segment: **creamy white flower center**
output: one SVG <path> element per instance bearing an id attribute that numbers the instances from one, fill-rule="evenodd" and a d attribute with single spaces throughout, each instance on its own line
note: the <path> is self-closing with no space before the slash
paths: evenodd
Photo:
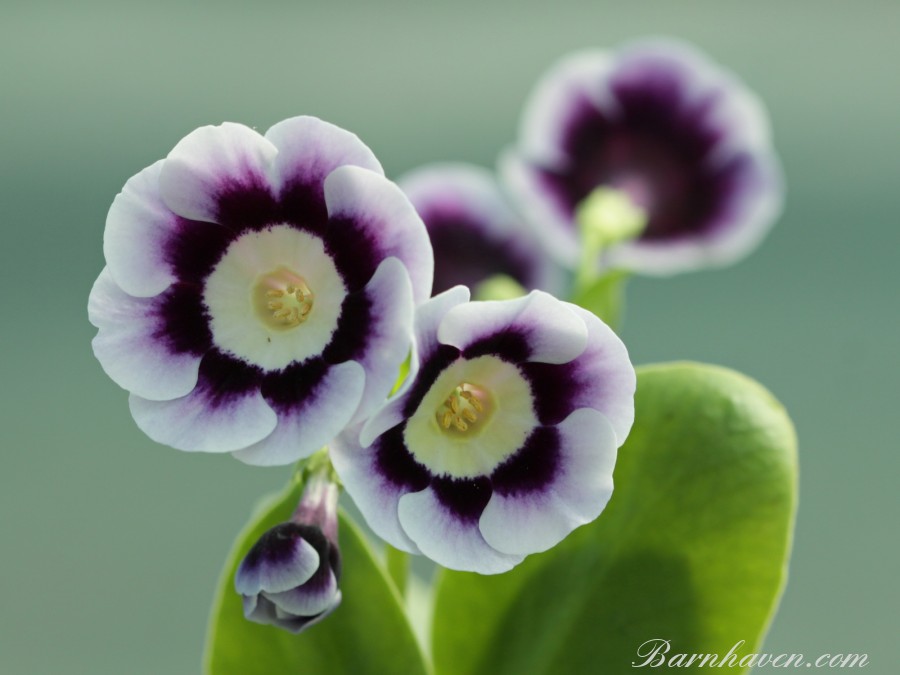
<path id="1" fill-rule="evenodd" d="M 516 366 L 493 356 L 485 356 L 472 359 L 460 359 L 442 372 L 426 394 L 415 413 L 409 418 L 404 433 L 405 444 L 414 457 L 434 474 L 460 478 L 488 475 L 521 447 L 538 422 L 535 414 L 530 386 Z"/>
<path id="2" fill-rule="evenodd" d="M 290 364 L 320 354 L 330 341 L 337 327 L 343 301 L 347 293 L 343 280 L 319 237 L 286 225 L 275 225 L 258 232 L 248 232 L 232 242 L 206 281 L 203 297 L 209 316 L 213 341 L 221 350 L 268 371 L 282 369 Z"/>

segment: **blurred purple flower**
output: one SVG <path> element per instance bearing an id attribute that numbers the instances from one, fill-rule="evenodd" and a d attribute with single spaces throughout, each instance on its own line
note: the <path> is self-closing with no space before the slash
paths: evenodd
<path id="1" fill-rule="evenodd" d="M 433 295 L 460 284 L 475 289 L 481 283 L 496 275 L 506 275 L 527 290 L 540 289 L 553 293 L 559 292 L 564 283 L 564 272 L 544 252 L 532 231 L 511 208 L 492 173 L 473 165 L 448 163 L 428 165 L 417 169 L 399 178 L 397 182 L 407 195 L 424 221 L 431 240 L 435 258 Z"/>
<path id="2" fill-rule="evenodd" d="M 648 40 L 631 44 L 616 52 L 588 51 L 564 58 L 539 81 L 525 107 L 518 145 L 501 158 L 501 174 L 512 196 L 543 238 L 544 243 L 565 265 L 576 267 L 579 255 L 578 209 L 598 187 L 621 191 L 646 214 L 646 227 L 637 238 L 608 248 L 602 266 L 660 275 L 733 262 L 755 247 L 780 213 L 783 194 L 780 166 L 771 146 L 768 120 L 761 102 L 735 76 L 716 65 L 693 47 L 671 40 Z"/>

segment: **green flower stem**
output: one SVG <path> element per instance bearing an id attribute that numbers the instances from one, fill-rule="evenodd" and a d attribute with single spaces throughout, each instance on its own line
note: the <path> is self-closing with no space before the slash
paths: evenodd
<path id="1" fill-rule="evenodd" d="M 506 300 L 518 298 L 527 294 L 527 290 L 511 277 L 503 274 L 498 274 L 490 277 L 476 286 L 473 290 L 472 296 L 474 300 Z"/>
<path id="2" fill-rule="evenodd" d="M 592 191 L 577 207 L 576 215 L 581 237 L 581 255 L 575 281 L 575 295 L 582 294 L 597 283 L 602 276 L 598 269 L 598 263 L 601 254 L 608 246 L 635 238 L 642 233 L 647 223 L 647 214 L 641 207 L 634 203 L 628 193 L 605 186 L 600 186 Z"/>

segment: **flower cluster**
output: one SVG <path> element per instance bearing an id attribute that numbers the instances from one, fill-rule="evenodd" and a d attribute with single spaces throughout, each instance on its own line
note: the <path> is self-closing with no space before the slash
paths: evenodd
<path id="1" fill-rule="evenodd" d="M 130 392 L 130 408 L 137 425 L 153 439 L 183 451 L 229 452 L 248 465 L 281 465 L 303 460 L 325 446 L 325 469 L 304 472 L 309 480 L 293 518 L 265 532 L 248 551 L 234 578 L 247 618 L 297 632 L 327 616 L 340 603 L 337 516 L 338 476 L 374 531 L 397 549 L 425 555 L 446 567 L 489 574 L 504 572 L 599 516 L 612 495 L 615 458 L 634 421 L 635 374 L 625 346 L 609 326 L 588 310 L 553 297 L 594 279 L 611 270 L 665 274 L 734 260 L 758 241 L 781 207 L 780 174 L 761 105 L 737 80 L 685 45 L 660 41 L 631 45 L 617 53 L 586 52 L 564 59 L 541 80 L 526 106 L 519 142 L 502 156 L 498 178 L 486 170 L 455 163 L 423 167 L 392 183 L 368 148 L 355 135 L 313 117 L 297 117 L 278 123 L 263 135 L 238 123 L 202 128 L 187 135 L 167 156 L 130 179 L 110 207 L 104 237 L 106 264 L 90 293 L 89 318 L 99 330 L 92 346 L 108 376 Z M 406 360 L 409 372 L 391 395 Z"/>

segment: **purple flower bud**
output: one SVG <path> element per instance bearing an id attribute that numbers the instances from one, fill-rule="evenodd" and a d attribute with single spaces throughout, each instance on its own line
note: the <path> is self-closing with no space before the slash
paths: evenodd
<path id="1" fill-rule="evenodd" d="M 341 561 L 337 538 L 337 486 L 320 476 L 314 476 L 308 485 L 291 521 L 277 525 L 264 533 L 247 554 L 239 566 L 235 578 L 235 590 L 243 596 L 244 617 L 257 623 L 273 625 L 297 633 L 326 617 L 340 604 L 341 596 L 338 586 L 341 570 Z"/>

